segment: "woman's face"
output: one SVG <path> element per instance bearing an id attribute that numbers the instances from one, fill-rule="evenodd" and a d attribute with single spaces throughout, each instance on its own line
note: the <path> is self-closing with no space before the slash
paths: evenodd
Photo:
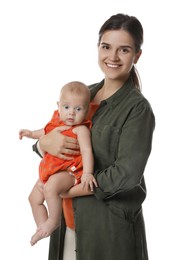
<path id="1" fill-rule="evenodd" d="M 110 30 L 105 32 L 102 36 L 100 43 L 98 47 L 98 59 L 99 65 L 104 74 L 106 79 L 115 80 L 119 80 L 125 82 L 127 79 L 134 64 L 136 64 L 141 54 L 141 49 L 137 54 L 135 51 L 135 46 L 134 41 L 130 34 L 124 30 L 120 29 L 121 30 Z"/>

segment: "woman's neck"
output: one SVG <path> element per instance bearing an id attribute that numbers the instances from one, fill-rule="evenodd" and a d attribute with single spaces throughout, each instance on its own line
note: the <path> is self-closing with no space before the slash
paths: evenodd
<path id="1" fill-rule="evenodd" d="M 113 81 L 105 79 L 104 82 L 103 86 L 102 87 L 97 93 L 93 100 L 93 102 L 97 103 L 98 104 L 102 103 L 100 102 L 102 101 L 109 98 L 110 97 L 116 92 L 123 86 L 124 82 L 120 81 Z"/>

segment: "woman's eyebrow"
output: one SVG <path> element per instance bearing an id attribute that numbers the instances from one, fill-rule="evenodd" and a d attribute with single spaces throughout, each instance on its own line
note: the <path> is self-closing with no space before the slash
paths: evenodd
<path id="1" fill-rule="evenodd" d="M 119 48 L 128 48 L 132 49 L 134 48 L 130 45 L 120 45 Z M 110 46 L 111 44 L 104 42 L 99 43 L 102 45 Z"/>
<path id="2" fill-rule="evenodd" d="M 103 42 L 99 43 L 102 45 L 108 45 L 109 47 L 110 44 Z"/>
<path id="3" fill-rule="evenodd" d="M 126 48 L 133 49 L 133 47 L 129 45 L 121 45 L 120 48 Z"/>

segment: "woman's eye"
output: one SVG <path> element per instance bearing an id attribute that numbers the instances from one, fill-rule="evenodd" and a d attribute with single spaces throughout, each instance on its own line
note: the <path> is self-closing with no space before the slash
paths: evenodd
<path id="1" fill-rule="evenodd" d="M 110 49 L 108 48 L 110 47 L 106 45 L 102 45 L 102 48 L 106 50 Z"/>
<path id="2" fill-rule="evenodd" d="M 130 51 L 129 50 L 128 48 L 121 48 L 120 51 L 121 53 L 126 54 Z"/>

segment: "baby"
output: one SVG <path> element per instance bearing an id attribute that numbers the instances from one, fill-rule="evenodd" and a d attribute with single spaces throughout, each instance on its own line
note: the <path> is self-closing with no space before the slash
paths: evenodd
<path id="1" fill-rule="evenodd" d="M 93 191 L 93 186 L 97 187 L 97 183 L 93 175 L 94 161 L 92 150 L 90 134 L 91 121 L 85 119 L 89 108 L 90 98 L 90 92 L 86 85 L 81 82 L 75 81 L 66 84 L 61 90 L 58 105 L 58 110 L 55 111 L 51 120 L 44 128 L 33 131 L 26 129 L 21 129 L 19 132 L 19 138 L 27 137 L 37 139 L 59 126 L 69 126 L 68 130 L 63 131 L 62 134 L 75 138 L 77 138 L 80 148 L 80 155 L 73 155 L 73 159 L 68 160 L 64 160 L 46 153 L 44 155 L 39 166 L 39 178 L 33 188 L 29 197 L 34 219 L 38 228 L 31 239 L 31 245 L 33 245 L 41 239 L 50 236 L 51 234 L 60 224 L 61 219 L 62 203 L 60 195 L 61 194 L 69 189 L 74 185 L 81 182 L 83 189 L 87 190 L 89 189 Z M 44 203 L 45 200 L 47 204 L 47 209 Z"/>

